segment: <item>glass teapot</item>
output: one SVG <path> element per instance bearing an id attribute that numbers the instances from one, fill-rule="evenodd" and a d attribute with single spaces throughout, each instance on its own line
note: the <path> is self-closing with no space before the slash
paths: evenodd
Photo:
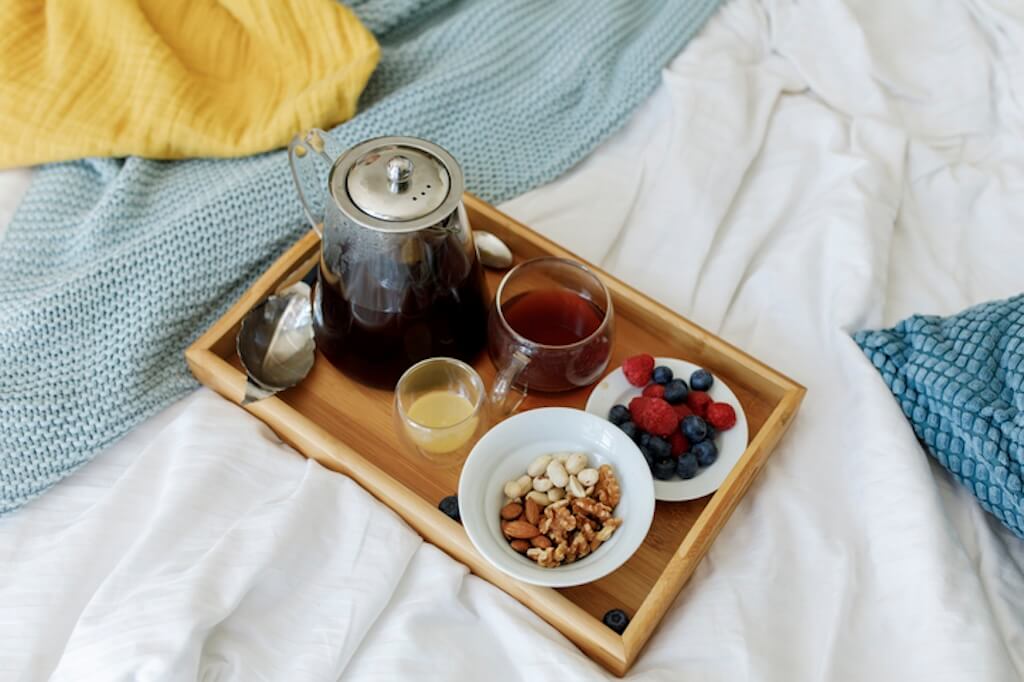
<path id="1" fill-rule="evenodd" d="M 289 146 L 289 160 L 298 195 L 310 223 L 321 236 L 320 268 L 312 306 L 317 347 L 330 362 L 352 378 L 369 385 L 392 388 L 404 370 L 424 358 L 447 355 L 470 361 L 485 343 L 487 306 L 485 284 L 462 199 L 464 181 L 460 166 L 446 150 L 426 140 L 408 137 L 379 137 L 343 150 L 325 131 L 314 129 L 294 138 Z M 330 166 L 325 189 L 314 164 L 323 161 Z"/>

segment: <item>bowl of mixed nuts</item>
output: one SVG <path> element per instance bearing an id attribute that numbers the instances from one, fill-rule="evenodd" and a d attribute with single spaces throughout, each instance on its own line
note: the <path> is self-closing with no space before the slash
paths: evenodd
<path id="1" fill-rule="evenodd" d="M 523 582 L 552 587 L 566 587 L 595 581 L 618 568 L 639 548 L 649 529 L 654 513 L 654 481 L 635 443 L 619 429 L 606 420 L 583 411 L 566 408 L 541 408 L 515 415 L 490 430 L 478 442 L 466 460 L 460 478 L 458 500 L 462 522 L 476 549 L 499 570 Z"/>

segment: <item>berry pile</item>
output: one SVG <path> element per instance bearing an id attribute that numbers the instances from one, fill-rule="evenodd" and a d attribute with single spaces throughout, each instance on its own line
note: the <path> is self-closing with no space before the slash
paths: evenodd
<path id="1" fill-rule="evenodd" d="M 658 480 L 669 480 L 676 476 L 683 479 L 694 478 L 701 468 L 712 465 L 719 454 L 714 440 L 719 432 L 732 428 L 736 422 L 735 409 L 729 404 L 715 402 L 707 392 L 714 383 L 714 378 L 708 370 L 700 369 L 691 374 L 689 381 L 674 377 L 671 369 L 664 366 L 655 367 L 653 356 L 643 354 L 627 358 L 621 367 L 630 384 L 643 389 L 642 394 L 632 399 L 629 406 L 617 405 L 611 408 L 607 418 L 637 443 L 653 474 Z"/>

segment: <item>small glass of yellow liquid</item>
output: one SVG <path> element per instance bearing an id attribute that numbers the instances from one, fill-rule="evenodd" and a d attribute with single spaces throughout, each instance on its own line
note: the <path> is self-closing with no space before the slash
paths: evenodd
<path id="1" fill-rule="evenodd" d="M 461 462 L 486 425 L 486 391 L 482 380 L 475 370 L 464 362 L 451 358 L 440 357 L 427 359 L 412 366 L 399 379 L 395 391 L 394 413 L 397 425 L 406 442 L 414 447 L 423 457 L 437 464 L 455 464 Z"/>

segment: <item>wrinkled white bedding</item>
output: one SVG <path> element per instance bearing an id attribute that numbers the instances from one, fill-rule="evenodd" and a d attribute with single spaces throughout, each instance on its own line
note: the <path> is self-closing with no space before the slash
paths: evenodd
<path id="1" fill-rule="evenodd" d="M 633 668 L 636 679 L 739 680 L 1016 680 L 1024 677 L 1024 543 L 1002 528 L 925 455 L 879 377 L 847 336 L 849 331 L 891 323 L 913 312 L 943 313 L 1024 290 L 1024 6 L 1014 0 L 821 0 L 816 2 L 731 0 L 664 74 L 664 83 L 624 129 L 567 176 L 503 206 L 509 212 L 805 384 L 809 392 L 798 419 Z M 202 390 L 153 419 L 49 493 L 0 523 L 0 679 L 151 680 L 589 679 L 605 675 L 551 627 L 428 544 L 352 482 L 301 459 L 247 413 Z M 0 177 L 0 221 L 23 187 L 24 174 Z"/>

